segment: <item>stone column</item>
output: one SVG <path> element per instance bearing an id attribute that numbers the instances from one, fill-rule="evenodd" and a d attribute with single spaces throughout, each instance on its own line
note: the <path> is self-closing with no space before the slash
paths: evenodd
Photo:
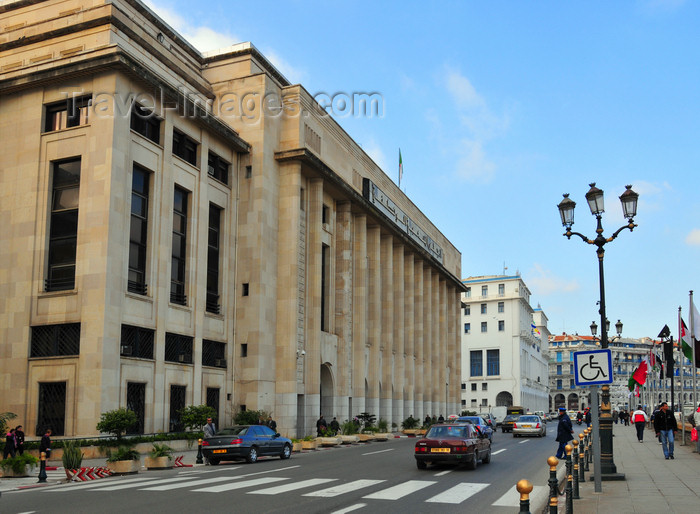
<path id="1" fill-rule="evenodd" d="M 434 389 L 433 372 L 433 354 L 432 350 L 433 338 L 433 314 L 432 272 L 430 267 L 424 263 L 423 272 L 423 302 L 424 306 L 423 313 L 423 363 L 424 391 L 423 401 L 424 405 L 424 410 L 431 416 L 438 416 L 438 413 L 434 411 L 437 406 L 433 406 L 433 393 Z"/>
<path id="2" fill-rule="evenodd" d="M 410 415 L 419 419 L 419 415 L 416 410 L 415 399 L 415 392 L 417 385 L 415 378 L 415 346 L 414 342 L 416 337 L 415 332 L 415 270 L 414 257 L 412 253 L 404 248 L 404 281 L 405 285 L 404 296 L 404 322 L 405 327 L 404 331 L 405 335 L 404 340 L 405 373 L 404 414 L 404 419 Z"/>
<path id="3" fill-rule="evenodd" d="M 353 228 L 354 234 L 353 249 L 353 263 L 354 273 L 352 286 L 353 290 L 352 364 L 352 402 L 350 416 L 354 416 L 366 410 L 365 393 L 366 361 L 365 353 L 368 340 L 367 327 L 368 295 L 368 268 L 367 245 L 367 220 L 364 214 L 354 216 Z"/>
<path id="4" fill-rule="evenodd" d="M 449 388 L 451 385 L 447 371 L 449 365 L 448 352 L 448 334 L 449 328 L 447 312 L 447 295 L 446 282 L 442 277 L 439 281 L 439 369 L 441 379 L 439 385 L 440 385 L 439 398 L 441 409 L 444 413 L 445 418 L 452 413 L 448 407 L 448 403 Z"/>
<path id="5" fill-rule="evenodd" d="M 424 396 L 424 392 L 427 388 L 427 384 L 424 372 L 424 280 L 424 270 L 422 261 L 416 258 L 414 261 L 414 275 L 415 279 L 414 296 L 414 328 L 415 382 L 415 406 L 416 416 L 422 421 L 426 414 L 430 414 L 425 409 Z"/>
<path id="6" fill-rule="evenodd" d="M 454 408 L 455 412 L 459 414 L 462 410 L 461 405 L 461 341 L 460 320 L 461 292 L 455 287 L 451 285 L 448 289 L 449 334 L 448 353 L 451 357 L 450 374 L 450 401 Z"/>
<path id="7" fill-rule="evenodd" d="M 345 419 L 350 419 L 352 415 L 349 411 L 349 397 L 352 396 L 351 383 L 352 342 L 353 338 L 352 328 L 353 318 L 353 288 L 353 251 L 351 202 L 342 202 L 337 204 L 336 211 L 336 279 L 335 302 L 335 326 L 338 339 L 338 366 L 336 379 L 337 383 L 335 401 L 336 413 L 328 413 L 328 417 L 335 414 L 341 422 Z"/>
<path id="8" fill-rule="evenodd" d="M 367 228 L 368 282 L 368 335 L 369 349 L 367 378 L 368 382 L 368 393 L 365 400 L 366 404 L 365 409 L 369 414 L 379 415 L 379 389 L 381 362 L 380 344 L 381 332 L 381 281 L 380 226 L 375 225 Z"/>
<path id="9" fill-rule="evenodd" d="M 276 353 L 275 409 L 274 416 L 280 433 L 290 433 L 296 430 L 297 424 L 297 365 L 304 363 L 305 357 L 297 353 L 304 349 L 300 344 L 298 332 L 302 323 L 299 319 L 300 299 L 299 291 L 303 286 L 299 271 L 305 264 L 303 257 L 299 251 L 299 240 L 301 211 L 300 202 L 301 180 L 301 163 L 292 162 L 280 165 L 280 189 L 277 273 L 278 277 L 276 296 L 277 321 L 275 338 Z"/>
<path id="10" fill-rule="evenodd" d="M 400 427 L 401 423 L 407 416 L 404 411 L 405 357 L 405 307 L 406 297 L 405 292 L 404 247 L 400 243 L 393 246 L 394 290 L 394 313 L 393 326 L 394 342 L 392 354 L 394 363 L 393 376 L 393 384 L 394 390 L 392 406 L 392 420 Z"/>
<path id="11" fill-rule="evenodd" d="M 380 373 L 381 381 L 381 388 L 380 407 L 378 417 L 387 420 L 390 427 L 392 420 L 392 410 L 393 386 L 392 373 L 393 369 L 394 331 L 394 297 L 393 240 L 390 235 L 381 235 L 381 244 L 380 254 L 381 264 L 380 268 L 381 282 L 381 332 L 380 349 L 382 357 L 382 364 Z"/>

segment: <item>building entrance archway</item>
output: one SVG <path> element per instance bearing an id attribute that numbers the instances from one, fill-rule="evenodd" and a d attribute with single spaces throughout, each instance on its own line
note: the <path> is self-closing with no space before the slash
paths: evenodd
<path id="1" fill-rule="evenodd" d="M 330 363 L 325 363 L 321 365 L 320 375 L 320 396 L 321 400 L 320 405 L 321 410 L 320 414 L 323 414 L 326 420 L 330 420 L 335 415 L 334 408 L 334 382 Z"/>

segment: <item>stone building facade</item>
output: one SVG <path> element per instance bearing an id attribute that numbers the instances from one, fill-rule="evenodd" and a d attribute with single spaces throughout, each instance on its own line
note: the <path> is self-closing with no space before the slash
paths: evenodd
<path id="1" fill-rule="evenodd" d="M 252 44 L 245 43 L 203 55 L 138 0 L 25 0 L 0 6 L 0 212 L 6 221 L 0 228 L 0 411 L 16 412 L 30 434 L 50 424 L 55 433 L 74 436 L 95 434 L 99 413 L 125 406 L 136 411 L 140 422 L 134 431 L 148 433 L 182 428 L 177 410 L 188 405 L 211 404 L 224 426 L 240 408 L 271 411 L 282 434 L 301 436 L 311 433 L 319 414 L 342 420 L 366 411 L 397 424 L 407 417 L 457 411 L 461 370 L 459 322 L 461 254 L 394 184 L 302 86 L 290 84 Z"/>
<path id="2" fill-rule="evenodd" d="M 462 409 L 488 413 L 492 408 L 516 405 L 525 407 L 529 411 L 546 410 L 549 391 L 547 344 L 547 318 L 541 308 L 533 309 L 530 304 L 530 292 L 520 274 L 470 277 L 462 281 L 467 289 L 462 296 Z"/>

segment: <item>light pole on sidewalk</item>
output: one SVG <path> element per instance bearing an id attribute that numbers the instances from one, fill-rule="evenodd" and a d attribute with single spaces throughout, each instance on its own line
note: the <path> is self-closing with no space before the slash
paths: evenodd
<path id="1" fill-rule="evenodd" d="M 590 189 L 585 196 L 592 215 L 597 219 L 596 237 L 592 240 L 577 232 L 572 232 L 571 228 L 574 222 L 574 210 L 576 203 L 569 198 L 569 194 L 563 194 L 564 198 L 558 206 L 562 223 L 566 230 L 563 235 L 570 239 L 572 235 L 578 236 L 587 244 L 595 245 L 599 266 L 601 337 L 601 348 L 608 349 L 608 340 L 605 305 L 604 271 L 603 262 L 606 243 L 612 242 L 625 228 L 631 231 L 637 226 L 634 222 L 639 195 L 632 190 L 630 185 L 626 186 L 625 192 L 620 196 L 624 217 L 628 220 L 627 224 L 621 227 L 609 238 L 603 237 L 602 216 L 604 209 L 604 192 L 591 183 Z M 599 423 L 601 446 L 601 470 L 603 480 L 624 480 L 624 475 L 618 473 L 613 457 L 612 420 L 610 400 L 610 385 L 602 385 L 601 414 Z"/>

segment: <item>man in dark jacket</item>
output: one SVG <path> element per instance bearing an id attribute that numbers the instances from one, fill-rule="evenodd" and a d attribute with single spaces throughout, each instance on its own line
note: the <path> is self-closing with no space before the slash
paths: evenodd
<path id="1" fill-rule="evenodd" d="M 584 420 L 588 428 L 589 426 L 590 428 L 592 421 L 592 415 L 590 411 L 590 408 L 586 408 L 584 416 Z"/>
<path id="2" fill-rule="evenodd" d="M 566 444 L 573 439 L 573 428 L 571 420 L 564 407 L 559 407 L 559 420 L 557 430 L 557 435 L 556 440 L 559 444 L 556 456 L 559 460 L 566 456 L 565 449 Z"/>
<path id="3" fill-rule="evenodd" d="M 674 459 L 674 437 L 675 433 L 678 429 L 674 413 L 669 410 L 667 402 L 663 402 L 660 407 L 660 411 L 657 412 L 654 418 L 654 428 L 657 436 L 660 436 L 665 459 Z"/>

